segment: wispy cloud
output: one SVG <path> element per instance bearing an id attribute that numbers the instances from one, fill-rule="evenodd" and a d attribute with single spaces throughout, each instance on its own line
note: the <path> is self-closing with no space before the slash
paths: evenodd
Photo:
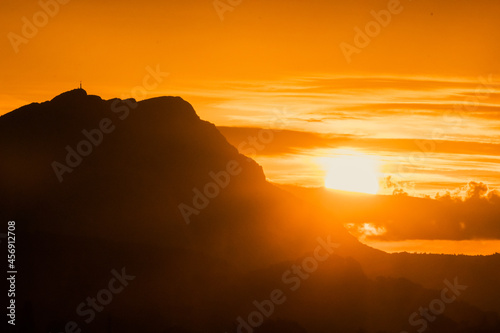
<path id="1" fill-rule="evenodd" d="M 207 119 L 215 122 L 219 125 L 266 127 L 265 120 L 277 109 L 287 109 L 287 129 L 295 130 L 343 135 L 347 134 L 362 135 L 380 138 L 426 138 L 434 128 L 446 128 L 447 139 L 458 141 L 489 141 L 497 134 L 500 123 L 500 103 L 498 93 L 500 86 L 492 75 L 479 78 L 437 78 L 415 77 L 367 77 L 355 76 L 337 77 L 317 75 L 306 77 L 284 79 L 280 81 L 261 81 L 245 82 L 231 81 L 202 86 L 195 91 L 181 90 L 173 92 L 183 95 L 187 94 L 189 101 L 193 96 L 197 108 Z M 455 112 L 457 107 L 467 106 L 462 114 Z M 473 100 L 473 96 L 483 96 L 479 99 Z M 470 105 L 472 99 L 475 105 Z"/>

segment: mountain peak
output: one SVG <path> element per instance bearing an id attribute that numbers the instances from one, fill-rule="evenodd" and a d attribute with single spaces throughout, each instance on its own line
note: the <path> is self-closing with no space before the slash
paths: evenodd
<path id="1" fill-rule="evenodd" d="M 211 123 L 201 120 L 190 103 L 177 96 L 156 97 L 140 101 L 116 98 L 105 100 L 96 95 L 88 95 L 84 89 L 75 89 L 63 93 L 46 102 L 30 104 L 8 113 L 0 119 L 0 149 L 4 163 L 0 167 L 0 183 L 12 193 L 11 197 L 21 194 L 35 183 L 46 192 L 59 191 L 61 179 L 67 184 L 85 183 L 92 179 L 96 183 L 102 182 L 102 187 L 111 189 L 119 182 L 129 189 L 125 192 L 134 193 L 139 188 L 149 187 L 174 188 L 179 190 L 166 194 L 181 202 L 190 199 L 193 188 L 210 182 L 210 172 L 223 172 L 227 166 L 228 161 L 236 161 L 245 168 L 244 176 L 240 176 L 232 183 L 264 184 L 265 177 L 261 167 L 255 162 L 247 159 L 239 153 Z M 54 168 L 56 162 L 66 166 L 64 177 L 59 177 Z M 69 151 L 79 153 L 78 163 L 71 163 Z M 103 130 L 102 124 L 107 124 L 108 130 Z M 90 152 L 81 150 L 84 144 Z M 30 168 L 36 163 L 39 168 Z M 88 137 L 93 132 L 96 137 Z"/>
<path id="2" fill-rule="evenodd" d="M 81 88 L 77 88 L 63 93 L 55 97 L 50 101 L 53 102 L 63 102 L 74 101 L 78 101 L 88 96 L 86 91 L 85 90 Z"/>

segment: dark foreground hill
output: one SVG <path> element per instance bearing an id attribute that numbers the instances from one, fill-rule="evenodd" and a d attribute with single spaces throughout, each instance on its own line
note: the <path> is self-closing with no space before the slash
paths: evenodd
<path id="1" fill-rule="evenodd" d="M 427 318 L 420 314 L 409 319 L 415 313 L 443 295 L 441 287 L 424 288 L 409 277 L 402 279 L 380 270 L 375 277 L 366 266 L 369 257 L 385 265 L 385 254 L 361 245 L 341 225 L 333 223 L 329 214 L 268 183 L 260 166 L 239 153 L 210 123 L 200 120 L 191 106 L 179 97 L 161 97 L 138 102 L 134 100 L 104 100 L 79 89 L 58 96 L 49 102 L 31 104 L 0 117 L 0 145 L 1 221 L 16 221 L 16 327 L 18 332 L 183 332 L 408 332 L 424 328 L 428 332 L 498 332 L 500 321 L 498 315 L 470 302 L 464 302 L 460 289 L 448 291 L 445 306 L 438 315 Z M 455 276 L 448 275 L 449 283 L 453 284 Z"/>

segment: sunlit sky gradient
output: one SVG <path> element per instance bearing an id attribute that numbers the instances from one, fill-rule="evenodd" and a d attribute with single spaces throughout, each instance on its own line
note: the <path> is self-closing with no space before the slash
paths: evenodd
<path id="1" fill-rule="evenodd" d="M 132 96 L 141 99 L 162 95 L 179 95 L 191 103 L 202 118 L 215 123 L 236 147 L 261 128 L 281 129 L 269 143 L 253 157 L 263 166 L 269 181 L 321 187 L 327 173 L 320 159 L 335 157 L 348 150 L 374 157 L 380 166 L 380 193 L 391 194 L 396 187 L 414 196 L 434 196 L 437 192 L 454 191 L 471 181 L 484 182 L 491 190 L 500 188 L 500 23 L 500 2 L 493 0 L 467 1 L 403 0 L 385 27 L 347 61 L 340 47 L 341 43 L 355 44 L 355 27 L 362 29 L 374 18 L 372 13 L 388 9 L 390 1 L 364 1 L 298 0 L 279 1 L 245 0 L 220 17 L 210 0 L 142 1 L 117 1 L 73 0 L 59 6 L 58 12 L 16 51 L 9 40 L 9 33 L 22 34 L 24 16 L 31 22 L 41 8 L 39 2 L 6 0 L 0 4 L 0 28 L 4 36 L 0 42 L 0 115 L 28 103 L 48 100 L 60 93 L 77 87 L 80 79 L 88 93 L 107 98 Z M 134 87 L 141 86 L 148 67 L 170 73 L 160 84 L 145 95 L 133 93 Z"/>

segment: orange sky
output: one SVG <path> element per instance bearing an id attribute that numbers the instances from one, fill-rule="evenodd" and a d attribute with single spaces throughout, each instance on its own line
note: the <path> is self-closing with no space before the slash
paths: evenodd
<path id="1" fill-rule="evenodd" d="M 299 1 L 244 0 L 221 15 L 210 0 L 129 1 L 61 0 L 24 1 L 4 0 L 0 5 L 0 28 L 4 36 L 0 42 L 0 115 L 28 103 L 49 100 L 59 93 L 76 87 L 81 79 L 88 93 L 106 98 L 131 96 L 140 99 L 161 95 L 178 95 L 191 102 L 200 116 L 220 126 L 236 127 L 228 138 L 236 145 L 246 138 L 246 127 L 278 127 L 285 129 L 255 157 L 272 181 L 305 185 L 322 185 L 324 173 L 317 159 L 336 155 L 340 149 L 351 149 L 377 158 L 381 164 L 381 178 L 389 176 L 411 195 L 435 195 L 437 191 L 454 190 L 472 181 L 485 182 L 491 189 L 500 188 L 500 22 L 500 2 L 493 0 L 470 1 L 466 0 L 338 1 L 325 0 Z M 134 89 L 143 86 L 149 67 L 169 74 L 145 94 L 136 94 Z M 374 15 L 384 18 L 384 13 L 391 13 L 375 31 L 369 29 L 377 26 Z M 341 48 L 348 44 L 358 50 L 346 57 Z M 433 148 L 416 161 L 424 146 Z M 356 40 L 357 28 L 369 33 Z M 390 194 L 393 188 L 382 188 L 381 193 Z M 35 24 L 35 31 L 29 31 L 26 24 Z"/>
<path id="2" fill-rule="evenodd" d="M 2 100 L 12 99 L 11 105 L 18 105 L 23 101 L 46 100 L 58 92 L 72 88 L 82 79 L 88 91 L 107 97 L 116 96 L 129 91 L 143 79 L 145 67 L 158 64 L 171 74 L 169 81 L 151 95 L 181 89 L 210 89 L 214 82 L 280 80 L 290 77 L 365 75 L 418 76 L 446 78 L 466 77 L 474 79 L 478 76 L 498 72 L 500 2 L 488 0 L 471 2 L 466 0 L 440 1 L 424 0 L 400 1 L 400 14 L 393 14 L 389 23 L 360 53 L 352 56 L 352 61 L 348 64 L 340 48 L 342 42 L 354 45 L 355 27 L 364 28 L 373 18 L 370 12 L 388 9 L 388 1 L 343 1 L 316 0 L 305 2 L 296 0 L 280 1 L 244 0 L 231 11 L 226 11 L 222 22 L 211 1 L 142 1 L 139 6 L 135 0 L 112 1 L 72 0 L 60 6 L 57 14 L 49 19 L 27 43 L 18 45 L 19 53 L 15 52 L 7 35 L 13 33 L 22 36 L 23 16 L 33 23 L 33 17 L 42 10 L 38 1 L 28 0 L 24 1 L 2 0 L 0 27 L 4 35 L 0 44 Z"/>

